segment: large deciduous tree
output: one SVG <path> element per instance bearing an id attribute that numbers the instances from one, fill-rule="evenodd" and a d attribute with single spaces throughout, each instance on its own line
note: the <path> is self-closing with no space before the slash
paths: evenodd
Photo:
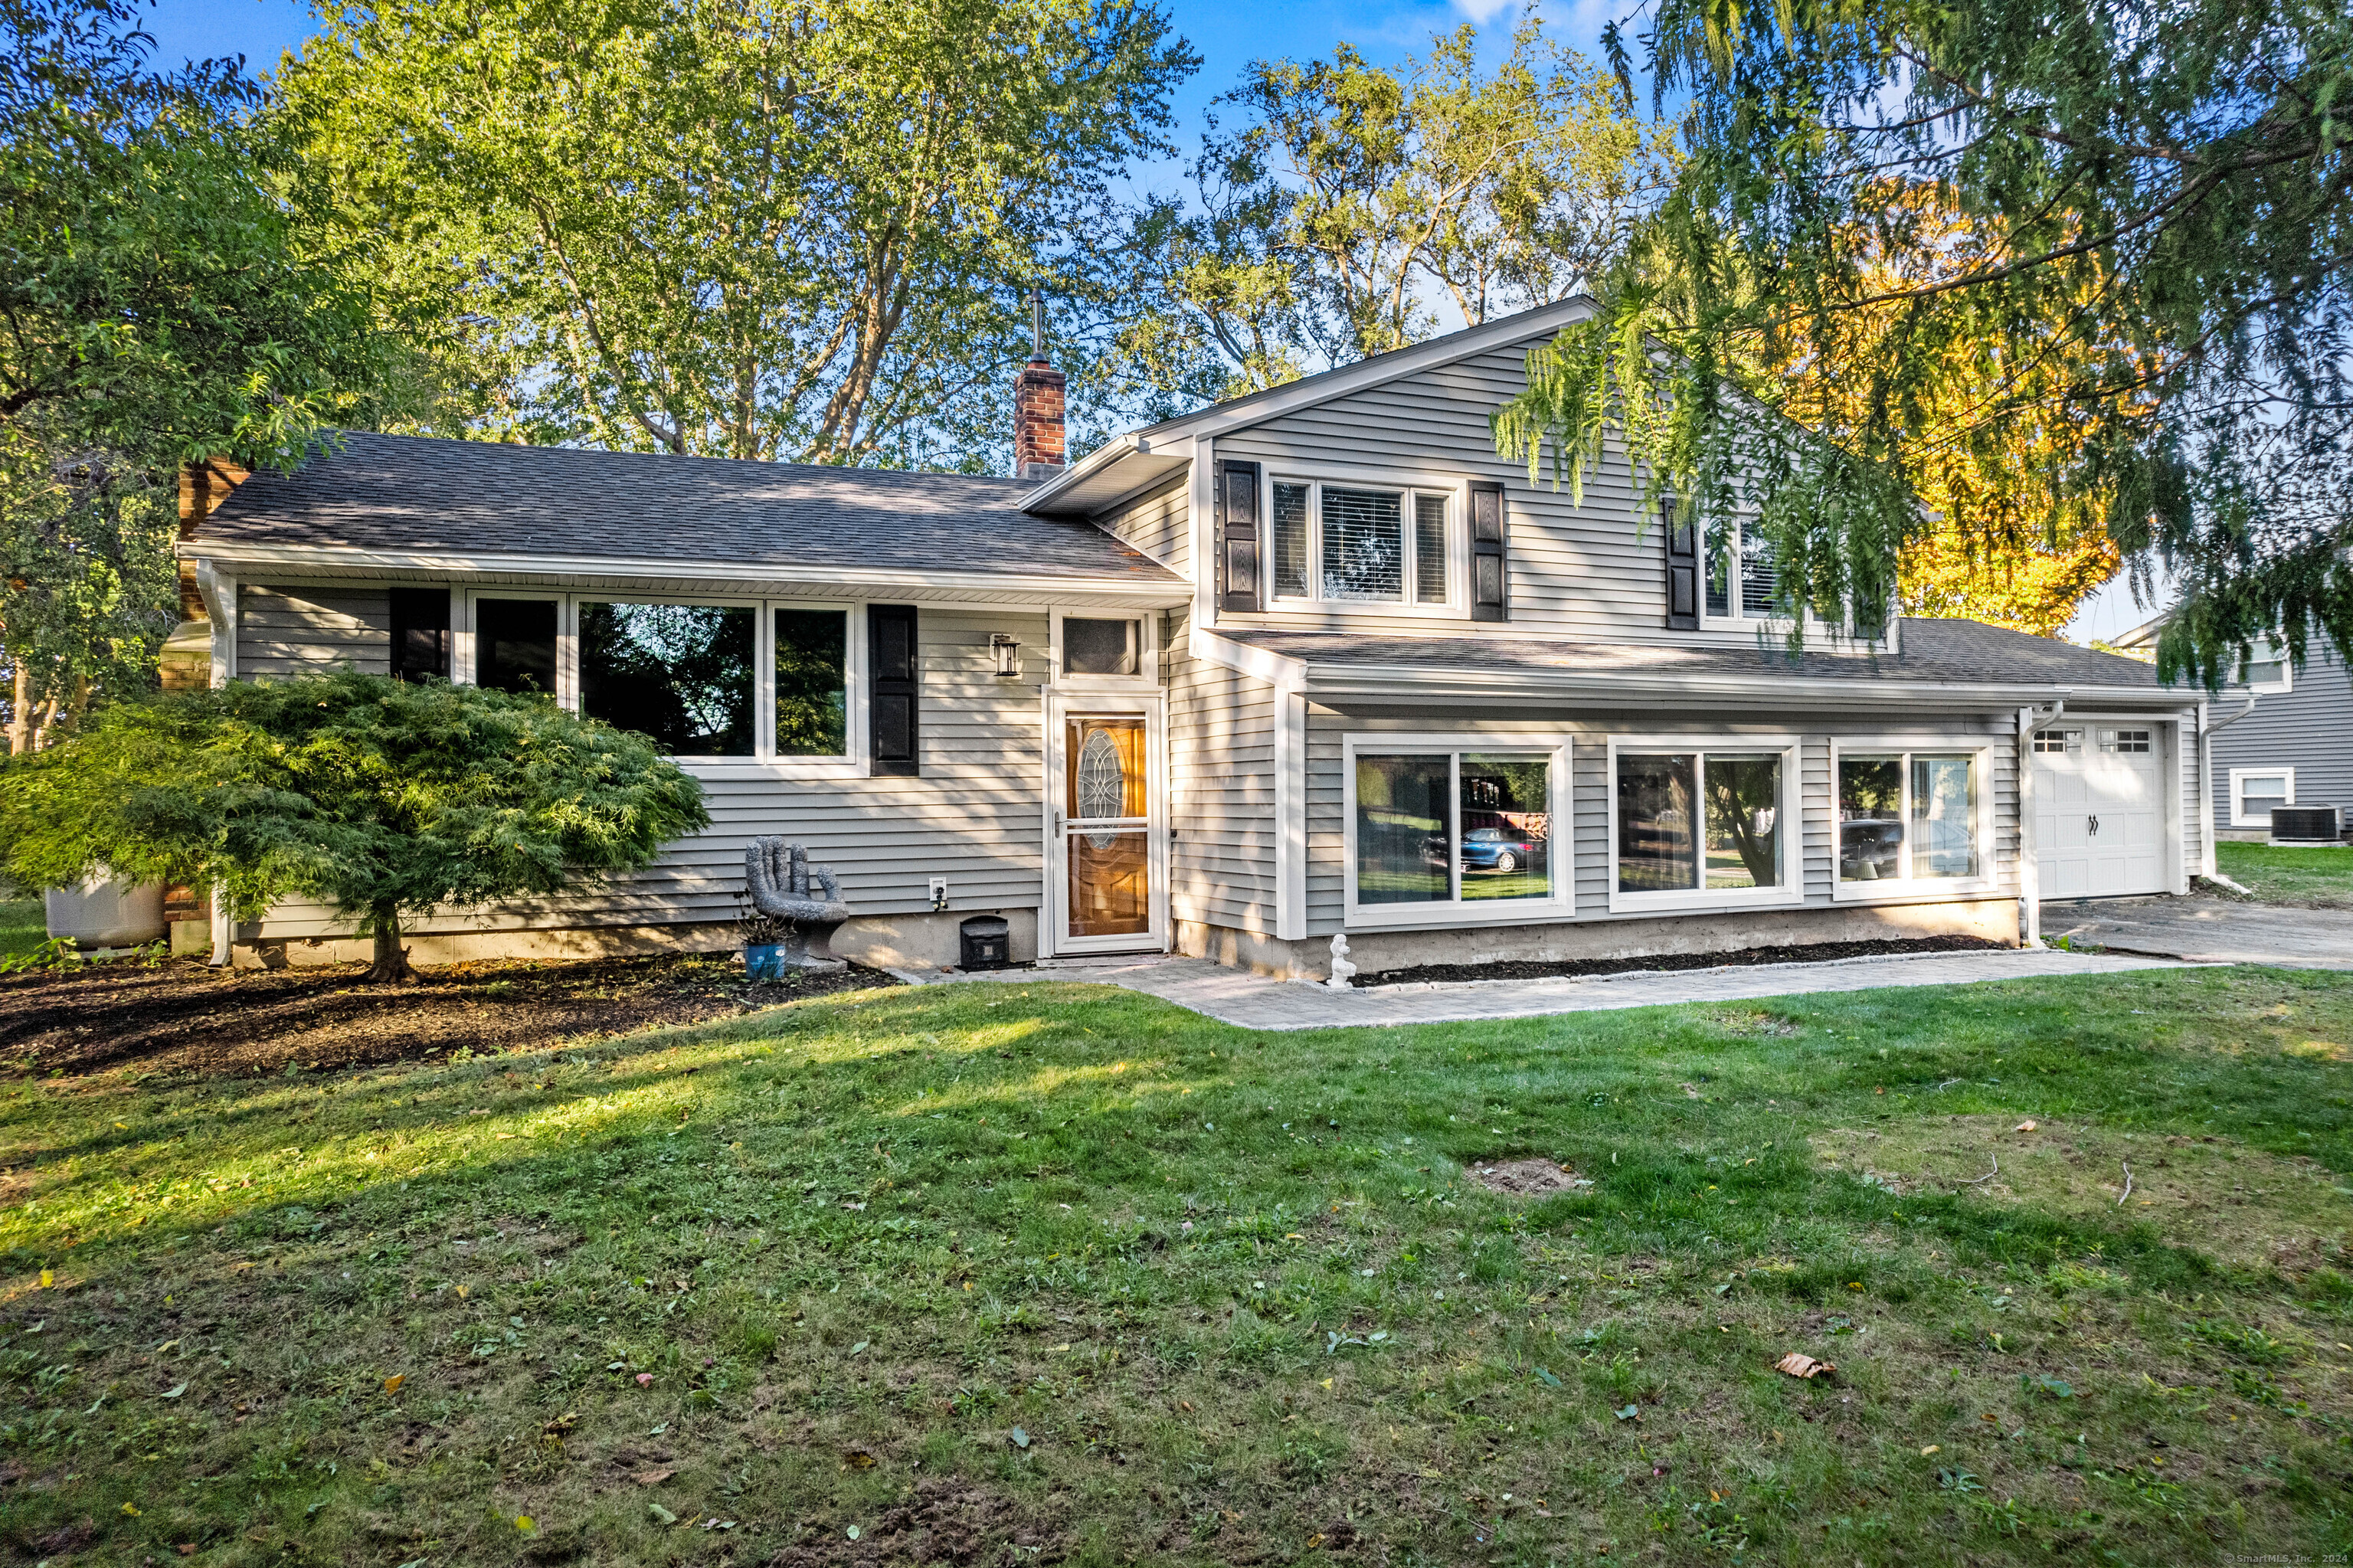
<path id="1" fill-rule="evenodd" d="M 279 193 L 283 160 L 249 121 L 257 92 L 234 59 L 155 71 L 132 0 L 0 0 L 0 635 L 13 675 L 6 694 L 12 749 L 21 750 L 97 694 L 137 690 L 153 681 L 155 650 L 174 621 L 173 489 L 182 461 L 225 456 L 248 466 L 297 462 L 323 425 L 366 421 L 406 387 L 399 344 L 380 332 L 371 302 L 297 225 Z"/>
<path id="2" fill-rule="evenodd" d="M 343 8 L 283 79 L 284 111 L 313 166 L 312 196 L 353 242 L 369 242 L 390 292 L 447 312 L 442 350 L 473 430 L 529 440 L 760 460 L 930 464 L 1007 444 L 1009 370 L 1029 342 L 1023 290 L 1038 285 L 1060 297 L 1060 327 L 1078 335 L 1114 289 L 1100 239 L 1113 228 L 1107 182 L 1131 157 L 1158 148 L 1170 88 L 1196 61 L 1159 12 L 1132 0 L 955 0 L 923 6 L 831 0 L 381 0 Z"/>
<path id="3" fill-rule="evenodd" d="M 669 841 L 708 824 L 699 785 L 642 736 L 567 714 L 542 697 L 343 672 L 111 704 L 58 744 L 0 768 L 0 872 L 22 888 L 68 886 L 100 872 L 122 881 L 211 885 L 238 918 L 256 919 L 274 901 L 292 895 L 321 900 L 374 939 L 373 981 L 400 980 L 409 975 L 402 920 L 440 906 L 561 893 L 586 877 L 648 864 Z"/>
<path id="4" fill-rule="evenodd" d="M 1621 436 L 1656 484 L 1703 508 L 1755 507 L 1780 558 L 1793 637 L 1802 605 L 1832 616 L 1888 607 L 1903 548 L 1936 527 L 1977 555 L 2101 534 L 2137 575 L 2170 570 L 2185 595 L 2159 649 L 2166 673 L 2221 679 L 2256 639 L 2277 628 L 2297 647 L 2316 630 L 2353 649 L 2353 381 L 2346 324 L 2353 248 L 2353 164 L 2347 153 L 2353 28 L 2342 8 L 2232 0 L 1792 1 L 1771 8 L 1663 0 L 1649 39 L 1655 91 L 1687 96 L 1686 158 L 1674 188 L 1607 283 L 1603 313 L 1532 358 L 1530 387 L 1496 418 L 1498 447 L 1573 478 Z M 2010 471 L 2031 471 L 2038 517 L 2018 516 L 2012 490 L 1956 486 L 1932 519 L 1909 449 L 1932 429 L 1955 450 L 2016 456 Z"/>
<path id="5" fill-rule="evenodd" d="M 1328 61 L 1260 60 L 1219 103 L 1237 128 L 1209 134 L 1192 171 L 1198 201 L 1156 203 L 1139 226 L 1141 246 L 1156 262 L 1173 313 L 1152 323 L 1161 338 L 1186 337 L 1226 367 L 1229 391 L 1246 391 L 1290 378 L 1314 361 L 1340 365 L 1421 340 L 1438 331 L 1443 309 L 1471 323 L 1559 297 L 1601 276 L 1624 243 L 1630 223 L 1657 197 L 1672 163 L 1664 130 L 1621 111 L 1607 74 L 1546 37 L 1533 13 L 1517 23 L 1508 54 L 1490 69 L 1481 66 L 1472 26 L 1435 38 L 1429 57 L 1379 67 L 1344 43 Z"/>

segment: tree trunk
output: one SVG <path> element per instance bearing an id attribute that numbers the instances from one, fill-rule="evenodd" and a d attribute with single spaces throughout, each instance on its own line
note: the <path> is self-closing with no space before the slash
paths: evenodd
<path id="1" fill-rule="evenodd" d="M 21 656 L 12 661 L 14 682 L 10 720 L 7 728 L 8 748 L 11 755 L 19 755 L 30 749 L 31 734 L 29 674 L 25 659 Z"/>
<path id="2" fill-rule="evenodd" d="M 415 983 L 417 978 L 407 960 L 407 949 L 401 945 L 401 934 L 396 909 L 388 904 L 375 906 L 370 917 L 374 938 L 374 959 L 364 980 L 369 984 Z"/>

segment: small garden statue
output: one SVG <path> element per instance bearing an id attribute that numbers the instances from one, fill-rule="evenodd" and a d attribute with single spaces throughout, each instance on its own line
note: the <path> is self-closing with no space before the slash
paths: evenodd
<path id="1" fill-rule="evenodd" d="M 836 875 L 828 866 L 809 864 L 804 844 L 787 844 L 778 836 L 763 836 L 754 839 L 746 853 L 746 882 L 749 899 L 772 944 L 746 944 L 747 971 L 758 969 L 753 959 L 757 947 L 774 947 L 773 954 L 764 956 L 776 969 L 795 970 L 839 969 L 841 963 L 830 952 L 829 937 L 851 914 L 840 898 Z"/>
<path id="2" fill-rule="evenodd" d="M 1335 934 L 1331 942 L 1330 975 L 1325 983 L 1331 990 L 1351 990 L 1351 982 L 1359 967 L 1348 959 L 1349 947 L 1345 934 Z"/>

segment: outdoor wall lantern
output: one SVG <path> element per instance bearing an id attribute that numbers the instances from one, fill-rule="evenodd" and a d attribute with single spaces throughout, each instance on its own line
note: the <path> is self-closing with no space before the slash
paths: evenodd
<path id="1" fill-rule="evenodd" d="M 1013 636 L 1002 633 L 993 633 L 990 638 L 990 648 L 993 655 L 995 674 L 1001 679 L 1018 678 L 1020 672 L 1018 659 L 1018 642 Z"/>

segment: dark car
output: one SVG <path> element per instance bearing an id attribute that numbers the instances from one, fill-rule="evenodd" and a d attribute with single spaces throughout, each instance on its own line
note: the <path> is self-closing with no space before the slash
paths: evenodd
<path id="1" fill-rule="evenodd" d="M 1463 870 L 1492 870 L 1507 875 L 1542 859 L 1544 842 L 1514 830 L 1492 826 L 1471 829 L 1463 834 L 1461 854 Z"/>

